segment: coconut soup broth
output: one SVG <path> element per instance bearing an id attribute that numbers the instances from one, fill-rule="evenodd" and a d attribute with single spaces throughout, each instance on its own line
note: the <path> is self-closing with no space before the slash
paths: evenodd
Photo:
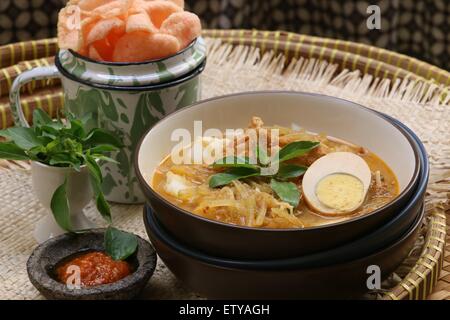
<path id="1" fill-rule="evenodd" d="M 275 217 L 270 218 L 266 216 L 259 224 L 249 223 L 245 207 L 246 205 L 245 199 L 241 199 L 240 203 L 244 208 L 245 214 L 240 213 L 236 208 L 227 206 L 229 199 L 240 198 L 228 187 L 212 189 L 207 184 L 211 176 L 221 171 L 206 165 L 178 165 L 173 163 L 170 156 L 166 157 L 155 171 L 151 184 L 154 190 L 171 203 L 190 212 L 206 218 L 227 223 L 245 226 L 269 228 L 282 228 L 311 227 L 334 223 L 366 214 L 379 208 L 392 201 L 399 193 L 399 186 L 396 176 L 383 160 L 365 148 L 351 144 L 335 138 L 277 127 L 280 131 L 280 148 L 293 141 L 309 140 L 314 141 L 320 141 L 320 146 L 306 155 L 290 160 L 289 163 L 304 165 L 308 166 L 324 155 L 333 152 L 352 152 L 363 158 L 370 168 L 372 175 L 370 186 L 365 200 L 362 206 L 350 214 L 334 217 L 324 216 L 312 211 L 302 197 L 298 206 L 291 212 L 300 222 L 296 221 L 289 216 Z M 167 173 L 172 173 L 184 177 L 192 187 L 182 191 L 176 196 L 166 191 Z M 258 189 L 258 193 L 274 194 L 267 183 L 258 178 L 240 179 L 240 183 L 232 189 L 242 189 L 241 187 Z M 301 192 L 302 177 L 291 180 Z M 257 211 L 261 204 L 261 199 L 256 198 L 254 206 Z M 220 205 L 222 200 L 224 206 Z M 252 209 L 251 204 L 248 208 Z"/>

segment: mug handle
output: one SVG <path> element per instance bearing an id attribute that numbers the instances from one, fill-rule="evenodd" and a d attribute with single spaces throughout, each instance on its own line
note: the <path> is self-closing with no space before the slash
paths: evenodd
<path id="1" fill-rule="evenodd" d="M 17 76 L 13 83 L 11 87 L 10 94 L 10 102 L 11 108 L 13 115 L 15 124 L 25 127 L 29 127 L 30 126 L 26 119 L 22 106 L 20 102 L 20 90 L 23 85 L 31 81 L 33 81 L 60 77 L 60 73 L 55 65 L 44 67 L 38 67 L 24 72 Z"/>

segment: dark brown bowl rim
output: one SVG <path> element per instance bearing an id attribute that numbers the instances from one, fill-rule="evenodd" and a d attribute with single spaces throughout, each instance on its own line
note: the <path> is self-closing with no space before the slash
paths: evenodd
<path id="1" fill-rule="evenodd" d="M 355 222 L 365 219 L 381 212 L 394 205 L 404 198 L 411 190 L 417 181 L 420 171 L 420 161 L 419 152 L 416 144 L 420 143 L 420 140 L 415 141 L 411 134 L 412 130 L 409 132 L 400 126 L 388 116 L 357 103 L 341 98 L 315 93 L 311 93 L 299 91 L 287 91 L 265 90 L 263 91 L 257 91 L 243 92 L 225 95 L 202 100 L 184 108 L 177 110 L 161 120 L 146 132 L 140 140 L 137 146 L 134 161 L 135 172 L 142 187 L 153 195 L 157 199 L 173 209 L 196 219 L 221 226 L 257 232 L 296 232 L 300 231 L 307 232 L 311 232 Z M 325 225 L 305 228 L 266 228 L 250 227 L 230 224 L 206 218 L 196 215 L 173 204 L 161 196 L 147 183 L 140 170 L 139 165 L 139 155 L 144 140 L 152 130 L 175 115 L 182 112 L 186 112 L 190 109 L 202 104 L 218 100 L 246 95 L 258 95 L 260 94 L 279 94 L 302 95 L 325 98 L 329 99 L 342 101 L 364 109 L 372 113 L 388 122 L 396 128 L 406 137 L 414 151 L 415 161 L 415 165 L 413 177 L 405 188 L 395 199 L 383 206 L 367 214 L 356 217 L 343 221 Z M 396 121 L 400 123 L 406 128 L 409 128 L 401 122 L 395 119 Z"/>
<path id="2" fill-rule="evenodd" d="M 304 259 L 304 256 L 289 258 L 266 260 L 243 260 L 228 258 L 217 257 L 201 252 L 195 248 L 190 248 L 173 238 L 163 230 L 165 238 L 162 238 L 152 230 L 153 235 L 161 242 L 177 253 L 205 264 L 225 268 L 243 270 L 251 270 L 255 271 L 264 270 L 292 270 L 325 269 L 331 266 L 345 265 L 350 262 L 361 261 L 390 249 L 408 238 L 421 224 L 425 216 L 425 204 L 422 202 L 418 213 L 412 222 L 399 238 L 383 247 L 368 253 L 364 256 L 348 260 L 336 262 L 332 264 L 318 265 L 299 265 L 299 260 Z M 148 219 L 146 216 L 147 207 L 144 207 L 144 220 L 147 228 Z M 314 254 L 326 255 L 327 253 L 337 249 L 331 249 L 326 251 Z M 166 238 L 171 239 L 168 242 Z M 161 230 L 156 231 L 161 233 Z M 343 246 L 350 246 L 348 244 Z"/>
<path id="3" fill-rule="evenodd" d="M 88 57 L 82 55 L 75 51 L 71 49 L 68 50 L 71 54 L 77 58 L 85 61 L 91 63 L 109 66 L 124 67 L 128 66 L 141 65 L 152 63 L 156 63 L 161 62 L 165 60 L 170 59 L 179 55 L 180 55 L 192 47 L 198 41 L 198 37 L 191 42 L 188 46 L 174 54 L 167 57 L 149 60 L 147 60 L 140 62 L 118 62 L 98 61 L 94 60 Z"/>

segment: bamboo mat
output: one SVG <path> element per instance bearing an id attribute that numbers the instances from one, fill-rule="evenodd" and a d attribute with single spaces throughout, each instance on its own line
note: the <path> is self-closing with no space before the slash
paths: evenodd
<path id="1" fill-rule="evenodd" d="M 432 171 L 426 202 L 427 218 L 423 225 L 422 235 L 406 261 L 383 285 L 383 291 L 370 293 L 367 298 L 400 299 L 450 299 L 450 246 L 444 247 L 450 219 L 446 219 L 445 213 L 449 213 L 450 173 L 450 116 L 448 87 L 450 76 L 447 72 L 408 57 L 367 46 L 288 33 L 249 31 L 224 31 L 210 30 L 204 33 L 208 37 L 209 53 L 208 64 L 203 76 L 203 98 L 236 92 L 269 89 L 294 90 L 327 94 L 348 99 L 391 115 L 408 125 L 419 135 L 429 152 Z M 41 297 L 28 281 L 25 268 L 26 260 L 36 244 L 31 235 L 35 223 L 45 213 L 33 195 L 27 163 L 1 162 L 0 177 L 0 284 L 0 298 L 13 299 L 37 299 Z M 5 99 L 14 75 L 39 64 L 44 65 L 52 62 L 47 57 L 55 52 L 56 44 L 53 39 L 34 43 L 11 45 L 0 49 L 0 67 L 7 67 L 0 70 L 0 126 L 11 126 L 10 111 Z M 200 298 L 177 281 L 165 267 L 163 263 L 159 262 L 156 272 L 142 297 L 156 299 L 172 298 L 193 299 Z M 34 107 L 43 108 L 55 114 L 62 104 L 62 97 L 58 82 L 51 83 L 33 83 L 24 90 L 28 116 Z M 113 214 L 119 226 L 146 237 L 141 219 L 142 207 L 113 205 Z M 100 223 L 93 207 L 89 206 L 87 210 L 89 216 Z"/>

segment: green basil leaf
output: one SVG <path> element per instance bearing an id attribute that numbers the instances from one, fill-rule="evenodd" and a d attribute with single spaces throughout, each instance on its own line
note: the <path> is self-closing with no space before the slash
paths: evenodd
<path id="1" fill-rule="evenodd" d="M 102 192 L 100 192 L 97 194 L 96 201 L 96 205 L 97 209 L 105 220 L 109 223 L 112 223 L 111 212 L 110 207 L 104 196 Z"/>
<path id="2" fill-rule="evenodd" d="M 104 144 L 106 145 L 99 145 L 94 147 L 90 149 L 89 150 L 91 154 L 100 154 L 112 152 L 118 151 L 118 148 L 112 145 L 108 145 Z"/>
<path id="3" fill-rule="evenodd" d="M 250 161 L 248 157 L 243 157 L 229 156 L 216 161 L 212 164 L 213 168 L 247 168 L 255 170 L 259 170 L 259 166 L 255 165 L 249 163 Z"/>
<path id="4" fill-rule="evenodd" d="M 91 155 L 94 159 L 103 161 L 112 163 L 119 164 L 119 162 L 114 159 L 110 157 L 105 156 L 100 154 L 91 154 Z"/>
<path id="5" fill-rule="evenodd" d="M 11 160 L 28 160 L 29 158 L 25 152 L 19 147 L 15 144 L 11 142 L 3 142 L 5 143 L 0 143 L 0 159 Z"/>
<path id="6" fill-rule="evenodd" d="M 104 197 L 101 187 L 102 182 L 102 178 L 100 169 L 97 163 L 91 156 L 86 156 L 86 164 L 87 164 L 91 179 L 91 184 L 95 195 L 96 201 L 96 205 L 97 209 L 102 216 L 107 222 L 111 223 L 112 221 L 110 207 L 105 198 Z"/>
<path id="7" fill-rule="evenodd" d="M 283 162 L 300 156 L 304 155 L 309 152 L 315 148 L 319 146 L 320 142 L 306 141 L 296 141 L 287 145 L 280 150 L 278 154 L 278 162 Z"/>
<path id="8" fill-rule="evenodd" d="M 56 130 L 60 131 L 65 129 L 65 127 L 64 123 L 60 120 L 58 120 L 54 121 L 50 122 L 52 123 L 48 123 L 44 126 L 50 127 Z M 58 135 L 60 134 L 58 131 Z"/>
<path id="9" fill-rule="evenodd" d="M 67 166 L 72 167 L 76 170 L 78 171 L 80 170 L 81 162 L 79 159 L 67 153 L 57 153 L 59 154 L 55 154 L 51 155 L 51 157 L 49 161 L 49 165 L 54 166 Z"/>
<path id="10" fill-rule="evenodd" d="M 275 176 L 279 179 L 283 180 L 300 177 L 301 176 L 305 173 L 308 168 L 305 166 L 301 166 L 293 164 L 289 164 L 281 163 L 278 172 Z"/>
<path id="11" fill-rule="evenodd" d="M 138 244 L 137 237 L 134 235 L 117 229 L 110 226 L 107 230 L 105 234 L 105 244 L 104 244 L 107 254 L 111 256 L 115 260 L 124 260 L 131 256 L 137 250 Z"/>
<path id="12" fill-rule="evenodd" d="M 71 167 L 77 171 L 78 172 L 82 171 L 81 170 L 82 161 L 81 163 L 81 161 L 77 159 L 78 161 L 78 162 L 74 159 L 73 161 L 72 159 Z"/>
<path id="13" fill-rule="evenodd" d="M 97 162 L 90 155 L 86 155 L 85 158 L 86 164 L 90 173 L 91 176 L 95 181 L 100 186 L 103 180 L 101 170 Z"/>
<path id="14" fill-rule="evenodd" d="M 59 226 L 63 229 L 67 231 L 71 231 L 72 227 L 71 225 L 69 205 L 68 203 L 67 194 L 66 187 L 67 189 L 67 178 L 62 185 L 56 189 L 52 197 L 51 202 L 51 209 L 54 217 Z"/>
<path id="15" fill-rule="evenodd" d="M 209 181 L 209 187 L 214 188 L 226 185 L 235 180 L 243 179 L 256 176 L 259 176 L 260 172 L 258 168 L 258 170 L 242 167 L 232 168 L 225 172 L 216 174 L 211 177 Z"/>
<path id="16" fill-rule="evenodd" d="M 0 137 L 5 137 L 3 138 L 11 139 L 9 133 L 8 134 L 8 129 L 2 129 L 4 130 L 0 130 Z"/>
<path id="17" fill-rule="evenodd" d="M 79 142 L 73 139 L 69 138 L 65 138 L 63 141 L 63 145 L 64 151 L 70 153 L 72 152 L 77 153 L 81 153 L 83 150 L 83 145 Z"/>
<path id="18" fill-rule="evenodd" d="M 47 163 L 46 160 L 47 156 L 46 155 L 46 148 L 43 146 L 37 146 L 27 151 L 28 157 L 29 155 L 30 160 L 37 161 L 45 163 Z"/>
<path id="19" fill-rule="evenodd" d="M 14 127 L 3 131 L 4 132 L 0 132 L 0 135 L 7 138 L 12 140 L 17 146 L 25 150 L 28 150 L 34 147 L 39 146 L 44 144 L 40 141 L 32 128 L 18 127 Z"/>
<path id="20" fill-rule="evenodd" d="M 63 145 L 59 139 L 56 139 L 49 143 L 45 146 L 46 153 L 50 155 L 50 154 L 54 154 L 62 152 L 64 152 L 64 150 Z"/>
<path id="21" fill-rule="evenodd" d="M 116 137 L 110 133 L 105 130 L 99 128 L 95 128 L 90 132 L 89 133 L 83 140 L 86 145 L 93 147 L 99 145 L 104 145 L 106 144 L 114 146 L 119 148 L 123 146 L 122 142 Z"/>
<path id="22" fill-rule="evenodd" d="M 59 130 L 50 125 L 44 125 L 39 127 L 38 127 L 42 132 L 42 134 L 46 134 L 54 137 L 55 139 L 59 134 Z"/>
<path id="23" fill-rule="evenodd" d="M 296 207 L 298 206 L 300 199 L 300 193 L 297 187 L 294 183 L 290 182 L 281 182 L 274 179 L 271 179 L 271 181 L 270 185 L 272 189 L 283 202 L 286 202 L 295 208 Z"/>
<path id="24" fill-rule="evenodd" d="M 33 112 L 33 126 L 36 127 L 52 123 L 52 118 L 44 111 L 42 109 L 36 108 Z"/>
<path id="25" fill-rule="evenodd" d="M 72 119 L 70 122 L 70 127 L 69 131 L 73 136 L 81 139 L 85 137 L 86 133 L 85 132 L 84 127 L 81 121 L 80 120 Z"/>
<path id="26" fill-rule="evenodd" d="M 50 159 L 49 161 L 49 165 L 54 166 L 62 165 L 69 166 L 72 164 L 72 160 L 69 154 L 61 153 L 59 154 L 53 154 Z"/>
<path id="27" fill-rule="evenodd" d="M 55 137 L 51 136 L 45 134 L 43 135 L 38 136 L 39 141 L 42 143 L 42 146 L 45 146 L 50 143 L 55 139 L 53 138 Z"/>

